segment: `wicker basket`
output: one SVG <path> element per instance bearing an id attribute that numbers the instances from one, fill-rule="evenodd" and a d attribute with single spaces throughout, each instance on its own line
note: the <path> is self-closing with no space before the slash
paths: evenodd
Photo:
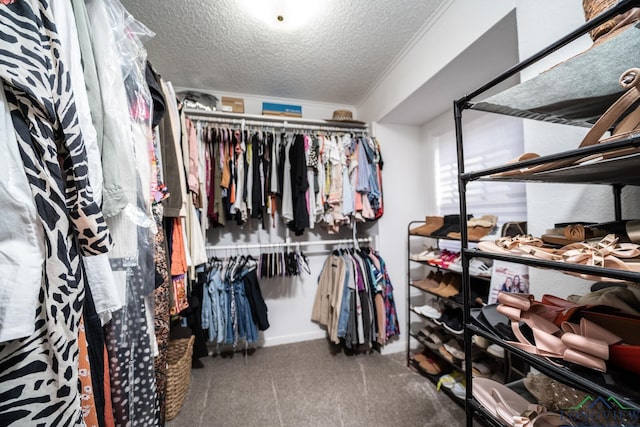
<path id="1" fill-rule="evenodd" d="M 166 412 L 166 419 L 171 420 L 176 417 L 181 409 L 190 384 L 193 346 L 195 336 L 185 339 L 178 339 L 169 341 L 169 346 L 167 358 L 168 367 L 167 370 Z"/>
<path id="2" fill-rule="evenodd" d="M 617 0 L 583 0 L 583 7 L 586 21 L 588 21 L 599 15 L 617 3 Z M 615 21 L 611 19 L 590 31 L 589 33 L 593 41 L 612 30 L 616 25 Z"/>

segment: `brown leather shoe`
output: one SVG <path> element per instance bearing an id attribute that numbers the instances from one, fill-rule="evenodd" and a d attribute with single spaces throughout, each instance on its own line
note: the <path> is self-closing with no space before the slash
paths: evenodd
<path id="1" fill-rule="evenodd" d="M 461 277 L 457 275 L 452 275 L 454 276 L 450 279 L 445 287 L 434 290 L 432 292 L 444 298 L 448 298 L 457 295 L 460 291 L 461 281 Z"/>
<path id="2" fill-rule="evenodd" d="M 426 278 L 421 280 L 415 281 L 413 283 L 414 286 L 419 288 L 423 290 L 431 292 L 431 291 L 439 286 L 443 276 L 441 271 L 433 272 L 435 271 L 430 271 Z"/>
<path id="3" fill-rule="evenodd" d="M 417 227 L 410 230 L 410 235 L 418 235 L 428 237 L 430 236 L 432 232 L 442 227 L 444 223 L 443 217 L 437 216 L 427 216 L 425 219 L 425 224 Z"/>
<path id="4" fill-rule="evenodd" d="M 452 273 L 445 273 L 437 286 L 428 290 L 428 291 L 437 295 L 440 295 L 440 292 L 444 291 L 449 285 L 449 281 L 454 280 L 454 274 Z"/>

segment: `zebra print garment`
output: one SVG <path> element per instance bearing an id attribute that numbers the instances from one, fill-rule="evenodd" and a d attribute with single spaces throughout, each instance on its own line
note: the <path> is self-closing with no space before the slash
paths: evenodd
<path id="1" fill-rule="evenodd" d="M 84 290 L 80 251 L 85 255 L 106 253 L 111 243 L 109 234 L 100 210 L 93 200 L 87 174 L 87 159 L 74 102 L 69 74 L 61 60 L 60 45 L 47 0 L 20 0 L 13 3 L 3 0 L 0 4 L 0 76 L 4 83 L 21 156 L 37 209 L 39 224 L 44 229 L 46 254 L 37 310 L 34 314 L 35 331 L 31 336 L 17 340 L 0 343 L 0 426 L 60 426 L 83 425 L 78 389 L 78 324 L 81 316 Z"/>

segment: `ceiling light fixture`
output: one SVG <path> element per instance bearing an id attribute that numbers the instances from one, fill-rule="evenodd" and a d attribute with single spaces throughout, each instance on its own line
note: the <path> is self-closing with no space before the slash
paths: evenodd
<path id="1" fill-rule="evenodd" d="M 327 3 L 327 0 L 243 0 L 244 7 L 257 19 L 265 23 L 273 28 L 288 30 L 298 28 L 306 24 L 320 13 Z"/>

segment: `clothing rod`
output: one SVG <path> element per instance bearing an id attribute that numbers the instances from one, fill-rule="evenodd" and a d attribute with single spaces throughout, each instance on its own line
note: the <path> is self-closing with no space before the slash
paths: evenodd
<path id="1" fill-rule="evenodd" d="M 217 123 L 240 124 L 252 126 L 282 127 L 296 129 L 313 129 L 331 131 L 367 132 L 369 127 L 365 124 L 360 125 L 349 122 L 337 122 L 333 121 L 271 116 L 267 117 L 258 115 L 254 115 L 213 111 L 207 111 L 185 108 L 185 114 L 194 120 L 205 121 Z"/>
<path id="2" fill-rule="evenodd" d="M 338 240 L 327 240 L 313 241 L 291 242 L 267 243 L 251 244 L 229 245 L 206 246 L 206 251 L 213 250 L 246 249 L 272 248 L 279 247 L 304 246 L 325 245 L 354 244 L 354 239 L 340 239 Z M 372 239 L 371 237 L 365 237 L 363 238 L 358 238 L 357 243 L 371 243 Z"/>

